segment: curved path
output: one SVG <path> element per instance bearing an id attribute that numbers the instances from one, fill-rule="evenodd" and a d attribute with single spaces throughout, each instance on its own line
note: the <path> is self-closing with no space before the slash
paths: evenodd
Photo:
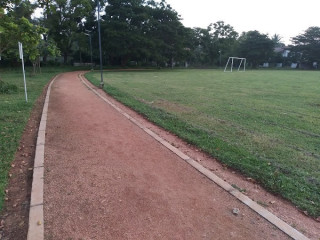
<path id="1" fill-rule="evenodd" d="M 287 236 L 224 190 L 213 183 L 118 112 L 99 98 L 80 81 L 76 72 L 59 75 L 52 86 L 47 120 L 44 171 L 44 231 L 45 239 L 203 239 L 288 239 Z M 241 212 L 236 215 L 231 211 L 237 207 Z"/>

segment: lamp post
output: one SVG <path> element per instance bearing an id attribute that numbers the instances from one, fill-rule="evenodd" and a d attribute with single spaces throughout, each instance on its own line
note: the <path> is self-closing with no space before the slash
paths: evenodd
<path id="1" fill-rule="evenodd" d="M 92 36 L 90 31 L 86 30 L 87 33 L 83 33 L 88 36 L 89 36 L 90 49 L 91 59 L 91 70 L 93 70 L 93 64 L 92 49 Z"/>
<path id="2" fill-rule="evenodd" d="M 101 77 L 100 86 L 98 86 L 102 89 L 104 86 L 103 76 L 102 61 L 102 57 L 101 42 L 101 38 L 100 21 L 100 4 L 99 0 L 97 0 L 98 14 L 98 29 L 99 41 L 99 45 L 100 61 L 100 67 Z"/>
<path id="3" fill-rule="evenodd" d="M 219 50 L 219 67 L 221 67 L 221 50 Z"/>

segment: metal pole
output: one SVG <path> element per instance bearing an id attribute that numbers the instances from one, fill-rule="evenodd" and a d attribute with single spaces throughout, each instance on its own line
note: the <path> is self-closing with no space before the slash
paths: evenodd
<path id="1" fill-rule="evenodd" d="M 231 73 L 233 69 L 233 62 L 234 58 L 230 59 L 232 60 L 231 65 Z"/>
<path id="2" fill-rule="evenodd" d="M 225 73 L 230 60 L 230 58 L 229 56 L 227 63 L 225 67 L 224 71 Z"/>
<path id="3" fill-rule="evenodd" d="M 244 60 L 244 72 L 246 69 L 246 57 Z"/>
<path id="4" fill-rule="evenodd" d="M 101 38 L 100 21 L 100 4 L 99 0 L 97 0 L 98 4 L 98 27 L 99 41 L 99 45 L 100 61 L 100 67 L 101 77 L 100 88 L 102 89 L 104 86 L 103 76 L 102 61 L 102 55 L 101 42 Z"/>
<path id="5" fill-rule="evenodd" d="M 28 101 L 27 91 L 26 82 L 25 74 L 24 63 L 23 52 L 23 48 L 22 43 L 18 42 L 19 48 L 19 52 L 20 58 L 22 61 L 23 79 L 24 81 L 25 99 L 27 103 Z"/>
<path id="6" fill-rule="evenodd" d="M 83 33 L 88 36 L 89 36 L 90 51 L 91 61 L 91 70 L 93 70 L 93 61 L 92 46 L 92 36 L 90 31 L 86 30 L 87 33 Z"/>
<path id="7" fill-rule="evenodd" d="M 89 35 L 90 48 L 91 60 L 91 70 L 93 70 L 93 62 L 92 49 L 92 45 L 91 32 Z"/>
<path id="8" fill-rule="evenodd" d="M 242 58 L 238 68 L 238 70 L 239 72 L 241 67 L 243 60 Z"/>

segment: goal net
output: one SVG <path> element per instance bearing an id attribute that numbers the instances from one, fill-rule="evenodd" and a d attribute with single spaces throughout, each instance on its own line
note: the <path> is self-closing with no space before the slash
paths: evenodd
<path id="1" fill-rule="evenodd" d="M 234 68 L 238 70 L 236 71 L 245 71 L 246 62 L 246 58 L 233 57 L 229 57 L 225 67 L 224 72 L 230 71 L 231 72 L 232 72 Z"/>

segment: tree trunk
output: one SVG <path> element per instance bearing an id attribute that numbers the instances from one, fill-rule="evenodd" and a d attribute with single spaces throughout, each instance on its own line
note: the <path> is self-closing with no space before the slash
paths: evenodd
<path id="1" fill-rule="evenodd" d="M 66 51 L 64 54 L 64 64 L 67 64 L 68 58 L 68 53 Z"/>
<path id="2" fill-rule="evenodd" d="M 123 67 L 127 65 L 129 57 L 128 59 L 128 56 L 124 56 L 126 57 L 122 57 L 121 60 L 121 66 Z"/>

